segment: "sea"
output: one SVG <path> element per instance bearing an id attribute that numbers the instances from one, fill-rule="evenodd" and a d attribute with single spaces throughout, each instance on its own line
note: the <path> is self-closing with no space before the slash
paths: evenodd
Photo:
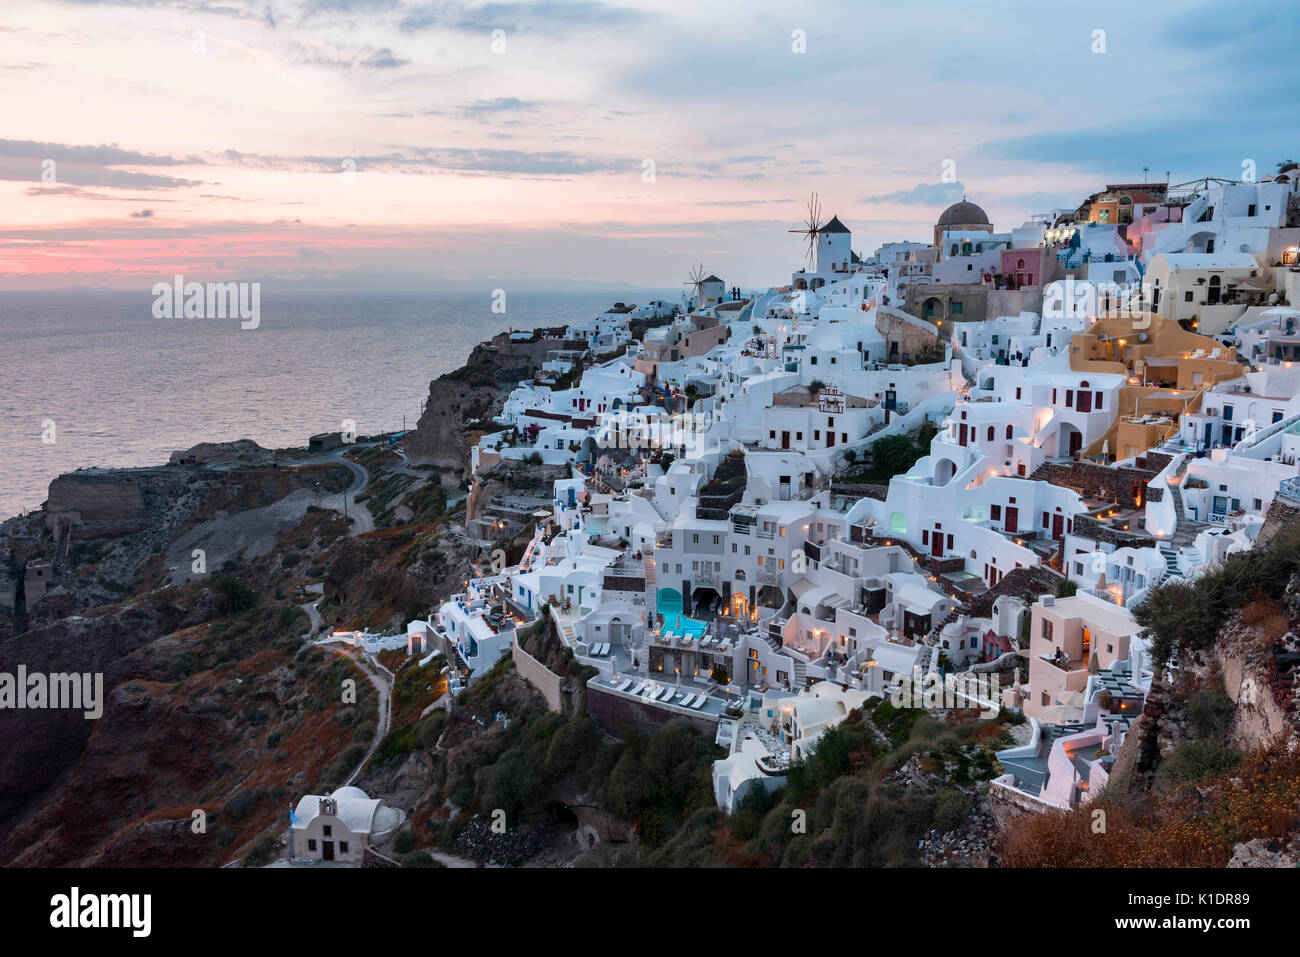
<path id="1" fill-rule="evenodd" d="M 84 467 L 135 467 L 165 464 L 171 453 L 204 441 L 251 439 L 266 447 L 303 447 L 311 434 L 341 429 L 349 419 L 361 435 L 414 427 L 431 380 L 460 366 L 476 344 L 501 331 L 559 325 L 595 317 L 617 301 L 639 303 L 658 298 L 677 302 L 681 290 L 510 291 L 503 312 L 494 312 L 491 291 L 408 293 L 275 291 L 262 289 L 257 328 L 242 328 L 239 318 L 155 318 L 152 292 L 92 291 L 0 292 L 0 520 L 41 506 L 53 477 Z"/>

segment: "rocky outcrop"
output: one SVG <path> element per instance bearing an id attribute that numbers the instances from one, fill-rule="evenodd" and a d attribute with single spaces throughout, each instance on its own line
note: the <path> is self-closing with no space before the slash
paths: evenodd
<path id="1" fill-rule="evenodd" d="M 242 439 L 229 442 L 214 443 L 204 442 L 196 445 L 187 450 L 173 452 L 169 460 L 169 465 L 209 466 L 219 465 L 263 466 L 272 464 L 275 457 L 273 452 L 248 439 Z"/>

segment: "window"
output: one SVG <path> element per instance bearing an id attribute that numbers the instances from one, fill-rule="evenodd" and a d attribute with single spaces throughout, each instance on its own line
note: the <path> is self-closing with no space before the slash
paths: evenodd
<path id="1" fill-rule="evenodd" d="M 737 546 L 736 542 L 731 544 L 731 549 L 732 553 L 736 553 L 738 549 L 737 550 Z"/>
<path id="2" fill-rule="evenodd" d="M 717 533 L 712 536 L 712 544 L 717 546 L 720 542 L 720 537 Z"/>
<path id="3" fill-rule="evenodd" d="M 950 306 L 950 315 L 961 315 L 963 312 L 963 303 L 960 301 L 953 301 Z"/>
<path id="4" fill-rule="evenodd" d="M 699 533 L 692 533 L 692 544 L 699 544 Z"/>
<path id="5" fill-rule="evenodd" d="M 990 518 L 995 521 L 1001 520 L 1001 505 L 990 505 Z"/>
<path id="6" fill-rule="evenodd" d="M 1186 303 L 1190 303 L 1194 301 L 1194 291 L 1189 290 L 1184 293 L 1184 300 Z"/>
<path id="7" fill-rule="evenodd" d="M 349 851 L 349 842 L 343 841 L 339 841 L 339 850 L 341 854 L 347 854 Z"/>
<path id="8" fill-rule="evenodd" d="M 1053 622 L 1047 619 L 1043 619 L 1042 622 L 1041 633 L 1043 638 L 1050 641 L 1053 636 Z"/>
<path id="9" fill-rule="evenodd" d="M 317 849 L 317 841 L 314 839 L 308 839 L 307 844 L 307 848 L 309 852 L 315 852 Z"/>
<path id="10" fill-rule="evenodd" d="M 1011 424 L 1007 424 L 1005 432 L 1005 436 L 1007 440 L 1011 440 L 1013 437 L 1013 427 Z"/>
<path id="11" fill-rule="evenodd" d="M 326 837 L 332 837 L 332 825 L 323 825 L 323 835 Z"/>

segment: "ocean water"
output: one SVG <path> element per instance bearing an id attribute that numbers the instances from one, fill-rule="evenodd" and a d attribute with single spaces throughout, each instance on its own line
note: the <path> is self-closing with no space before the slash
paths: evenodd
<path id="1" fill-rule="evenodd" d="M 670 291 L 640 290 L 510 293 L 505 314 L 493 314 L 488 293 L 323 293 L 274 291 L 262 289 L 259 328 L 242 330 L 238 319 L 155 319 L 151 293 L 86 291 L 0 293 L 0 519 L 38 506 L 45 500 L 49 481 L 61 473 L 88 466 L 123 467 L 164 464 L 172 452 L 198 443 L 249 438 L 269 447 L 304 446 L 312 433 L 340 429 L 345 418 L 353 420 L 360 435 L 414 426 L 430 380 L 461 365 L 475 344 L 507 328 L 528 329 L 592 318 L 616 301 L 637 302 L 676 296 Z"/>

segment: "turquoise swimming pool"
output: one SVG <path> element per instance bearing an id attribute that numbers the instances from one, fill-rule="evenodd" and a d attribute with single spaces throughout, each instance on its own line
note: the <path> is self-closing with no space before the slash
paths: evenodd
<path id="1" fill-rule="evenodd" d="M 656 602 L 656 612 L 664 618 L 663 630 L 698 638 L 706 631 L 706 622 L 682 614 L 683 605 L 682 596 L 676 589 L 665 588 L 658 591 Z"/>

